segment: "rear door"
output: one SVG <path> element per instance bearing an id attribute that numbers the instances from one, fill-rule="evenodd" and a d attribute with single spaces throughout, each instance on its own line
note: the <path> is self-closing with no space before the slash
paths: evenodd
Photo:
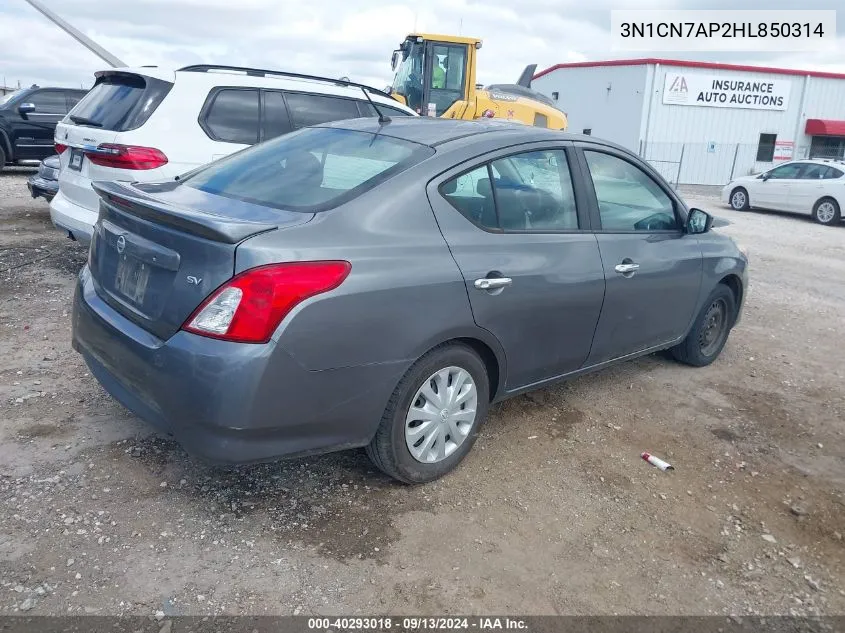
<path id="1" fill-rule="evenodd" d="M 596 237 L 590 232 L 583 202 L 586 195 L 582 181 L 571 176 L 572 147 L 564 144 L 544 145 L 532 144 L 491 153 L 445 174 L 428 185 L 428 195 L 440 227 L 463 276 L 476 324 L 492 333 L 501 343 L 507 358 L 507 390 L 512 390 L 579 369 L 587 358 L 601 307 L 605 283 Z"/>
<path id="2" fill-rule="evenodd" d="M 30 93 L 20 103 L 33 103 L 36 111 L 19 115 L 20 119 L 14 129 L 15 156 L 17 160 L 41 160 L 55 153 L 54 148 L 54 136 L 57 123 L 68 113 L 65 91 L 58 89 L 42 89 Z"/>
<path id="3" fill-rule="evenodd" d="M 800 179 L 791 186 L 787 203 L 789 210 L 807 214 L 811 213 L 816 202 L 825 195 L 827 187 L 833 180 L 842 176 L 843 172 L 829 165 L 811 163 L 806 165 L 800 175 Z"/>
<path id="4" fill-rule="evenodd" d="M 679 203 L 655 173 L 629 155 L 600 145 L 578 143 L 579 159 L 587 181 L 592 183 L 590 206 L 607 284 L 603 306 L 588 363 L 594 365 L 669 342 L 683 336 L 689 327 L 696 307 L 702 276 L 702 253 L 697 238 L 683 232 Z"/>

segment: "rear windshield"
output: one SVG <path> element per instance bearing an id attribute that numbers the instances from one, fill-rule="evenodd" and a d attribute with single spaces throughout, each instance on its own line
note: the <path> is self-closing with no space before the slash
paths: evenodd
<path id="1" fill-rule="evenodd" d="M 76 124 L 120 132 L 138 128 L 146 122 L 172 87 L 172 83 L 148 77 L 131 74 L 114 74 L 101 77 L 95 85 L 78 103 L 71 111 L 66 119 Z"/>
<path id="2" fill-rule="evenodd" d="M 434 153 L 433 149 L 427 146 L 378 134 L 332 128 L 305 128 L 241 151 L 190 174 L 182 181 L 184 185 L 206 192 L 279 209 L 314 212 L 331 208 L 352 199 Z"/>

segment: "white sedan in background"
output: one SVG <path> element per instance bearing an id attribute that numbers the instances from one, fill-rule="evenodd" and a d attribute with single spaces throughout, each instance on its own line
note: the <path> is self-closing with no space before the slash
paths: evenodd
<path id="1" fill-rule="evenodd" d="M 759 175 L 736 178 L 724 187 L 721 195 L 722 201 L 736 210 L 763 209 L 805 213 L 821 224 L 828 225 L 838 224 L 841 219 L 841 212 L 845 204 L 845 160 L 808 159 L 784 163 Z"/>

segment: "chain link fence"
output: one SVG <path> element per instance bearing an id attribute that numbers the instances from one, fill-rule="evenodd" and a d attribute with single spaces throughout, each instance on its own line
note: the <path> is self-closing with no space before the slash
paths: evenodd
<path id="1" fill-rule="evenodd" d="M 675 186 L 684 185 L 724 185 L 735 177 L 761 173 L 787 160 L 807 158 L 842 158 L 845 153 L 845 139 L 822 142 L 817 137 L 812 144 L 794 147 L 776 145 L 771 161 L 758 161 L 758 143 L 646 143 L 640 153 L 666 180 Z"/>

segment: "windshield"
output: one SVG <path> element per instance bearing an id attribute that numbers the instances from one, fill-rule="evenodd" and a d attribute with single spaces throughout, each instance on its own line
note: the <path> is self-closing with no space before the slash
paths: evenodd
<path id="1" fill-rule="evenodd" d="M 241 151 L 190 174 L 180 182 L 185 185 L 202 191 L 272 208 L 313 212 L 331 208 L 356 197 L 432 154 L 433 150 L 427 146 L 378 134 L 334 128 L 305 128 Z"/>
<path id="2" fill-rule="evenodd" d="M 406 97 L 408 107 L 409 107 L 419 114 L 422 114 L 424 64 L 424 51 L 425 43 L 407 40 L 401 46 L 402 58 L 397 68 L 392 88 L 394 92 Z"/>
<path id="3" fill-rule="evenodd" d="M 10 102 L 14 99 L 19 95 L 23 93 L 23 90 L 17 90 L 7 94 L 0 97 L 0 106 L 4 105 Z"/>

